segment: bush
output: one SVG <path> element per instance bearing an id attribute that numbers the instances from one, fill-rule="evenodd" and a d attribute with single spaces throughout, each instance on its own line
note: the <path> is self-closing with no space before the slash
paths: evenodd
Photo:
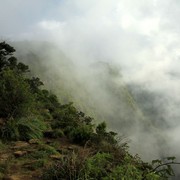
<path id="1" fill-rule="evenodd" d="M 3 126 L 0 127 L 0 137 L 5 140 L 15 140 L 19 139 L 19 135 L 18 128 L 17 128 L 15 120 L 11 118 L 12 119 L 10 119 L 7 121 L 6 122 Z"/>
<path id="2" fill-rule="evenodd" d="M 134 166 L 134 165 L 129 164 L 127 165 L 123 165 L 119 166 L 114 169 L 113 169 L 112 173 L 109 173 L 111 174 L 107 176 L 109 177 L 104 178 L 104 180 L 121 179 L 128 180 L 132 180 L 136 179 L 137 180 L 141 180 L 143 179 L 142 172 L 143 171 L 141 171 Z"/>
<path id="3" fill-rule="evenodd" d="M 57 129 L 53 130 L 53 138 L 57 138 L 62 137 L 64 136 L 64 132 L 60 129 Z"/>
<path id="4" fill-rule="evenodd" d="M 98 150 L 101 144 L 102 145 L 104 146 L 105 143 L 108 146 L 117 146 L 118 142 L 116 137 L 117 133 L 110 131 L 111 132 L 107 132 L 106 128 L 106 124 L 105 122 L 101 122 L 103 123 L 98 124 L 96 128 L 96 132 L 95 130 L 96 133 L 93 133 L 91 140 L 91 142 L 95 145 L 97 145 Z"/>
<path id="5" fill-rule="evenodd" d="M 55 108 L 53 112 L 52 111 L 52 115 L 55 121 L 54 122 L 52 125 L 53 128 L 66 128 L 68 126 L 76 127 L 79 126 L 80 121 L 79 118 L 78 112 L 74 106 L 73 107 L 72 103 L 68 103 L 70 104 L 66 104 L 59 107 L 60 108 Z"/>
<path id="6" fill-rule="evenodd" d="M 21 117 L 30 113 L 34 107 L 34 96 L 31 94 L 29 85 L 25 81 L 23 77 L 19 75 L 14 71 L 9 69 L 5 69 L 7 70 L 3 70 L 0 74 L 0 117 L 5 118 L 14 117 L 12 118 Z"/>
<path id="7" fill-rule="evenodd" d="M 83 125 L 76 128 L 73 128 L 71 132 L 69 134 L 70 139 L 74 142 L 80 144 L 84 144 L 89 140 L 91 139 L 93 132 L 92 126 L 90 125 Z"/>
<path id="8" fill-rule="evenodd" d="M 89 176 L 89 179 L 94 179 L 92 180 L 101 179 L 104 177 L 108 176 L 108 171 L 111 169 L 109 169 L 111 165 L 111 163 L 110 163 L 112 160 L 112 155 L 107 153 L 98 153 L 96 154 L 88 159 L 87 158 L 86 165 L 86 174 L 88 178 Z"/>
<path id="9" fill-rule="evenodd" d="M 56 163 L 48 167 L 45 171 L 42 178 L 44 180 L 58 180 L 62 179 L 66 180 L 81 180 L 90 179 L 86 177 L 85 164 L 85 162 L 88 156 L 89 156 L 89 152 L 80 152 L 76 154 L 74 152 L 61 159 Z"/>

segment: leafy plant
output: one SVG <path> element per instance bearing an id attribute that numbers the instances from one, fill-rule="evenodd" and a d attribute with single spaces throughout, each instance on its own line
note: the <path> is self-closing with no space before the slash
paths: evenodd
<path id="1" fill-rule="evenodd" d="M 48 154 L 48 155 L 59 154 L 54 147 L 50 146 L 51 145 L 41 144 L 39 148 L 39 151 L 44 151 L 44 153 Z"/>
<path id="2" fill-rule="evenodd" d="M 29 117 L 25 118 L 21 118 L 18 122 L 17 125 L 21 141 L 22 140 L 36 139 L 36 138 L 38 139 L 43 137 L 43 132 L 46 128 L 45 124 L 44 123 L 40 118 L 36 117 Z"/>
<path id="3" fill-rule="evenodd" d="M 1 138 L 5 139 L 16 140 L 27 140 L 31 139 L 42 138 L 43 136 L 43 132 L 46 128 L 43 122 L 39 119 L 35 117 L 25 117 L 27 118 L 14 119 L 12 118 L 8 120 L 5 124 L 5 125 L 0 128 L 0 134 Z"/>
<path id="4" fill-rule="evenodd" d="M 47 169 L 46 170 L 43 175 L 42 179 L 45 180 L 57 180 L 61 179 L 76 180 L 83 180 L 87 179 L 86 177 L 85 166 L 84 166 L 87 156 L 84 155 L 84 153 L 82 157 L 80 154 L 75 154 L 74 152 L 63 158 L 56 163 L 52 165 Z"/>

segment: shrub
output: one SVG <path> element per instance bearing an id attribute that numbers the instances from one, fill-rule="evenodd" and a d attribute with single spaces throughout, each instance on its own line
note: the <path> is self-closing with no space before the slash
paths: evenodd
<path id="1" fill-rule="evenodd" d="M 138 180 L 142 180 L 143 178 L 142 179 L 143 175 L 142 177 L 142 171 L 137 168 L 135 168 L 137 167 L 131 164 L 128 164 L 126 165 L 117 166 L 114 170 L 113 168 L 112 174 L 111 172 L 109 176 L 108 174 L 108 177 L 104 178 L 104 180 L 114 180 L 119 179 L 130 180 L 134 180 L 134 179 Z"/>
<path id="2" fill-rule="evenodd" d="M 101 122 L 103 123 L 98 124 L 96 128 L 96 133 L 100 135 L 104 135 L 106 132 L 106 128 L 107 126 L 105 122 Z"/>
<path id="3" fill-rule="evenodd" d="M 72 104 L 73 103 L 68 103 L 70 104 L 63 105 L 59 108 L 56 108 L 52 113 L 52 115 L 55 120 L 54 125 L 53 123 L 53 127 L 58 128 L 67 128 L 65 127 L 70 126 L 77 127 L 79 124 L 79 118 L 78 111 L 76 109 Z"/>
<path id="4" fill-rule="evenodd" d="M 108 174 L 108 170 L 109 170 L 112 159 L 112 155 L 107 153 L 98 153 L 93 156 L 87 159 L 86 164 L 86 176 L 90 178 L 95 180 L 96 179 L 102 179 L 102 178 L 107 176 Z"/>
<path id="5" fill-rule="evenodd" d="M 74 152 L 68 155 L 61 159 L 56 163 L 48 167 L 44 172 L 42 179 L 45 180 L 57 180 L 61 179 L 68 180 L 82 180 L 89 179 L 86 175 L 85 162 L 88 156 L 89 156 L 89 152 L 83 151 L 85 152 L 80 152 L 76 154 Z"/>
<path id="6" fill-rule="evenodd" d="M 30 89 L 28 83 L 26 83 L 23 77 L 19 75 L 14 71 L 9 69 L 5 69 L 7 70 L 3 70 L 0 74 L 0 117 L 7 118 L 12 117 L 16 118 L 17 117 L 21 117 L 25 115 L 23 114 L 29 114 L 32 110 L 34 106 L 34 96 L 31 94 Z"/>
<path id="7" fill-rule="evenodd" d="M 83 125 L 76 128 L 73 128 L 71 132 L 69 134 L 70 139 L 74 142 L 80 144 L 84 144 L 89 140 L 91 139 L 93 132 L 92 126 L 90 125 Z"/>
<path id="8" fill-rule="evenodd" d="M 0 137 L 5 140 L 18 140 L 20 136 L 19 133 L 18 128 L 17 128 L 15 120 L 11 118 L 12 119 L 10 119 L 7 121 L 6 122 L 3 126 L 0 127 Z"/>
<path id="9" fill-rule="evenodd" d="M 64 132 L 60 129 L 57 129 L 53 130 L 53 138 L 57 138 L 62 137 L 64 136 Z"/>
<path id="10" fill-rule="evenodd" d="M 93 143 L 99 147 L 96 148 L 99 148 L 102 143 L 103 147 L 105 143 L 107 146 L 111 145 L 109 146 L 114 146 L 118 144 L 118 140 L 117 142 L 116 137 L 117 133 L 110 131 L 111 132 L 107 132 L 106 128 L 106 124 L 107 123 L 103 122 L 99 124 L 98 124 L 96 128 L 96 133 L 93 133 L 91 140 L 92 142 Z"/>

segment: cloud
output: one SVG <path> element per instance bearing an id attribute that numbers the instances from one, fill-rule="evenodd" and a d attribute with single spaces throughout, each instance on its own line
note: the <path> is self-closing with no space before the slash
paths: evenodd
<path id="1" fill-rule="evenodd" d="M 180 68 L 179 60 L 180 54 L 179 50 L 180 46 L 180 27 L 179 23 L 180 9 L 180 4 L 178 0 L 171 1 L 171 0 L 111 0 L 62 0 L 58 1 L 38 0 L 25 1 L 23 0 L 7 0 L 1 2 L 0 11 L 0 21 L 1 25 L 0 34 L 2 38 L 7 38 L 11 40 L 43 40 L 52 42 L 57 45 L 66 56 L 74 62 L 77 75 L 77 77 L 87 77 L 92 80 L 88 75 L 91 71 L 92 64 L 99 62 L 105 62 L 120 67 L 124 82 L 127 84 L 135 84 L 163 96 L 163 100 L 157 97 L 156 104 L 165 108 L 163 117 L 170 128 L 162 132 L 171 137 L 172 145 L 177 144 L 179 135 L 180 125 L 179 121 L 180 115 L 179 110 L 180 98 L 179 94 L 180 90 Z M 92 86 L 98 88 L 98 92 L 101 93 L 98 83 Z M 99 96 L 102 97 L 109 93 L 105 91 L 105 95 Z M 90 85 L 95 83 L 91 81 Z M 84 78 L 81 83 L 85 82 Z"/>

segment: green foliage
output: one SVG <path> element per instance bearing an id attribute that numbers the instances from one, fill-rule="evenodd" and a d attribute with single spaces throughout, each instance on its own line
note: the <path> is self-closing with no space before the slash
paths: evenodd
<path id="1" fill-rule="evenodd" d="M 19 75 L 14 71 L 9 69 L 5 69 L 7 70 L 3 70 L 0 74 L 0 117 L 6 118 L 13 117 L 21 117 L 25 115 L 25 114 L 29 114 L 32 109 L 33 109 L 34 105 L 34 98 L 30 91 L 29 85 L 25 82 L 23 77 Z"/>
<path id="2" fill-rule="evenodd" d="M 34 77 L 30 78 L 32 79 L 28 79 L 26 80 L 30 86 L 31 92 L 34 93 L 39 93 L 40 92 L 39 87 L 43 85 L 43 82 L 41 81 L 40 80 L 37 76 L 36 78 Z"/>
<path id="3" fill-rule="evenodd" d="M 102 179 L 102 178 L 107 176 L 109 172 L 108 171 L 110 170 L 112 159 L 112 155 L 107 153 L 98 153 L 96 154 L 88 159 L 87 158 L 86 165 L 86 176 L 90 179 L 94 179 L 92 180 L 98 179 Z"/>
<path id="4" fill-rule="evenodd" d="M 107 126 L 105 122 L 103 122 L 99 124 L 98 125 L 96 128 L 96 133 L 102 135 L 104 135 L 106 132 L 106 128 Z"/>
<path id="5" fill-rule="evenodd" d="M 5 124 L 4 126 L 0 127 L 0 134 L 1 138 L 5 139 L 14 140 L 27 140 L 31 139 L 42 138 L 43 136 L 43 132 L 46 128 L 42 120 L 38 119 L 35 117 L 27 117 L 29 118 L 12 119 L 14 118 L 9 119 Z"/>
<path id="6" fill-rule="evenodd" d="M 12 119 L 10 119 L 7 121 L 6 122 L 3 126 L 0 127 L 0 137 L 5 140 L 15 140 L 19 139 L 19 133 L 18 129 L 16 125 L 16 121 L 15 120 L 11 118 Z"/>
<path id="7" fill-rule="evenodd" d="M 117 133 L 111 131 L 107 132 L 107 126 L 105 122 L 98 124 L 96 128 L 92 123 L 93 118 L 85 116 L 84 112 L 79 112 L 73 105 L 73 103 L 63 104 L 59 103 L 57 96 L 46 90 L 39 89 L 43 84 L 41 80 L 37 77 L 29 77 L 27 73 L 29 70 L 28 66 L 18 61 L 13 55 L 15 49 L 3 41 L 0 45 L 0 131 L 0 138 L 4 140 L 25 140 L 42 138 L 44 133 L 49 133 L 52 138 L 59 138 L 65 136 L 73 142 L 84 146 L 83 151 L 77 150 L 76 154 L 74 151 L 68 154 L 68 149 L 65 156 L 64 156 L 45 171 L 42 179 L 54 180 L 59 179 L 82 180 L 94 180 L 98 179 L 107 180 L 135 180 L 156 180 L 167 179 L 174 174 L 171 164 L 180 164 L 174 162 L 175 157 L 168 157 L 165 162 L 160 160 L 154 160 L 151 164 L 145 163 L 137 156 L 131 156 L 128 152 L 127 146 L 122 145 L 118 142 L 116 137 Z M 37 150 L 24 156 L 37 160 L 32 166 L 32 170 L 43 167 L 47 162 L 48 157 L 51 155 L 59 155 L 56 149 L 52 146 L 39 142 Z M 0 164 L 0 173 L 4 173 L 6 168 L 5 164 Z M 0 148 L 4 148 L 2 144 L 0 144 Z M 90 150 L 94 153 L 89 153 Z"/>
<path id="8" fill-rule="evenodd" d="M 0 127 L 0 136 L 4 139 L 9 139 L 18 140 L 16 139 L 27 140 L 33 138 L 42 138 L 42 132 L 45 128 L 44 122 L 40 120 L 38 115 L 40 113 L 36 111 L 38 104 L 39 103 L 35 103 L 36 94 L 33 90 L 41 85 L 41 81 L 37 78 L 27 79 L 24 74 L 29 71 L 28 66 L 22 63 L 18 63 L 16 58 L 13 56 L 13 52 L 15 52 L 14 48 L 4 42 L 0 43 L 0 118 L 3 118 L 4 120 L 3 124 Z"/>
<path id="9" fill-rule="evenodd" d="M 92 126 L 88 125 L 84 125 L 77 127 L 73 128 L 71 132 L 69 134 L 70 139 L 74 142 L 80 144 L 85 144 L 89 139 L 90 141 L 93 131 Z"/>
<path id="10" fill-rule="evenodd" d="M 0 163 L 0 173 L 4 174 L 6 171 L 7 167 L 7 163 Z"/>
<path id="11" fill-rule="evenodd" d="M 30 158 L 33 159 L 43 159 L 47 158 L 48 154 L 47 155 L 46 151 L 42 150 L 38 150 L 36 151 L 31 153 L 25 156 Z"/>
<path id="12" fill-rule="evenodd" d="M 99 148 L 101 144 L 104 145 L 102 144 L 107 144 L 108 146 L 108 144 L 112 146 L 113 145 L 117 145 L 118 141 L 117 143 L 116 137 L 117 133 L 110 131 L 111 132 L 107 132 L 106 128 L 106 124 L 107 123 L 103 122 L 99 124 L 98 124 L 96 128 L 96 133 L 94 133 L 91 139 L 91 140 L 93 143 L 98 145 Z"/>
<path id="13" fill-rule="evenodd" d="M 31 170 L 37 170 L 38 168 L 42 168 L 43 167 L 47 164 L 47 160 L 45 159 L 39 159 L 33 163 L 29 168 Z"/>
<path id="14" fill-rule="evenodd" d="M 180 164 L 180 163 L 177 163 L 173 161 L 177 158 L 173 157 L 167 157 L 164 161 L 160 160 L 159 159 L 155 160 L 152 161 L 152 165 L 153 169 L 149 172 L 153 172 L 161 177 L 165 179 L 165 178 L 168 179 L 168 177 L 174 176 L 175 175 L 171 165 L 176 164 Z"/>
<path id="15" fill-rule="evenodd" d="M 21 63 L 17 63 L 17 59 L 13 56 L 13 54 L 15 51 L 15 49 L 8 44 L 4 42 L 1 42 L 0 45 L 0 71 L 4 70 L 5 69 L 9 69 L 14 70 L 18 73 L 22 74 L 23 73 L 29 72 L 29 67 L 26 65 L 20 62 Z"/>
<path id="16" fill-rule="evenodd" d="M 43 144 L 39 147 L 39 151 L 42 151 L 46 154 L 51 155 L 55 154 L 59 154 L 54 147 L 53 147 L 49 145 Z"/>
<path id="17" fill-rule="evenodd" d="M 85 169 L 84 165 L 85 161 L 85 156 L 82 160 L 78 154 L 72 153 L 67 156 L 68 157 L 63 158 L 58 162 L 55 164 L 51 166 L 47 169 L 46 170 L 43 175 L 42 179 L 45 180 L 57 180 L 61 179 L 74 180 L 83 180 L 87 179 L 85 173 Z"/>
<path id="18" fill-rule="evenodd" d="M 46 90 L 39 90 L 38 91 L 37 96 L 37 101 L 39 101 L 44 109 L 47 109 L 51 114 L 56 110 L 60 108 L 60 103 L 58 101 L 57 96 L 53 94 Z M 34 89 L 34 90 L 34 91 L 37 91 L 37 90 L 35 90 L 36 88 L 35 89 L 32 86 L 31 84 L 31 88 Z"/>
<path id="19" fill-rule="evenodd" d="M 59 138 L 64 136 L 64 132 L 60 129 L 54 129 L 53 132 L 53 138 Z"/>
<path id="20" fill-rule="evenodd" d="M 31 117 L 27 118 L 21 118 L 18 122 L 17 124 L 20 137 L 21 140 L 38 139 L 42 138 L 43 136 L 43 131 L 46 130 L 46 127 L 43 121 L 39 118 L 39 119 L 35 117 Z"/>
<path id="21" fill-rule="evenodd" d="M 15 50 L 15 49 L 9 45 L 4 42 L 1 42 L 0 45 L 0 72 L 7 64 L 8 66 L 7 58 L 5 57 L 12 55 L 13 52 L 14 54 Z"/>
<path id="22" fill-rule="evenodd" d="M 79 124 L 80 123 L 79 118 L 78 112 L 74 106 L 73 107 L 72 103 L 68 103 L 70 104 L 61 105 L 60 108 L 56 108 L 52 113 L 52 115 L 55 120 L 53 125 L 51 126 L 54 128 L 65 128 L 69 126 L 73 127 L 77 127 Z"/>
<path id="23" fill-rule="evenodd" d="M 131 164 L 126 164 L 128 165 L 124 165 L 118 166 L 114 169 L 113 169 L 112 173 L 109 174 L 108 177 L 102 179 L 107 180 L 115 180 L 119 179 L 128 180 L 132 180 L 137 179 L 135 180 L 140 180 L 144 179 L 142 177 L 142 171 L 141 171 L 135 167 L 135 166 Z"/>
<path id="24" fill-rule="evenodd" d="M 1 139 L 0 142 L 0 149 L 2 150 L 6 148 L 6 144 L 3 143 Z"/>

